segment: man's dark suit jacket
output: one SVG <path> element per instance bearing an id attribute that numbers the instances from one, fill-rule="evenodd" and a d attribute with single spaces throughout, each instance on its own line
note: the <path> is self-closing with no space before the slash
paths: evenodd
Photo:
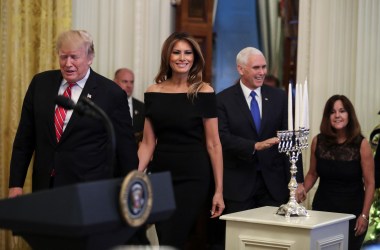
<path id="1" fill-rule="evenodd" d="M 9 187 L 23 187 L 29 163 L 34 152 L 34 159 L 32 179 L 33 191 L 49 188 L 50 174 L 54 167 L 56 174 L 53 186 L 60 186 L 82 182 L 92 181 L 126 175 L 130 171 L 137 168 L 138 161 L 136 144 L 134 138 L 126 93 L 112 81 L 98 74 L 91 70 L 89 77 L 82 91 L 81 96 L 88 97 L 108 115 L 114 127 L 117 142 L 114 167 L 109 164 L 110 154 L 108 149 L 109 139 L 105 125 L 101 121 L 85 116 L 81 116 L 74 112 L 58 144 L 56 139 L 54 124 L 55 100 L 62 81 L 62 76 L 60 70 L 54 70 L 41 73 L 34 76 L 27 91 L 22 108 L 21 118 L 14 142 L 11 162 Z"/>
<path id="2" fill-rule="evenodd" d="M 132 98 L 133 114 L 133 129 L 135 133 L 142 133 L 143 131 L 145 119 L 145 108 L 144 103 L 135 98 Z"/>
<path id="3" fill-rule="evenodd" d="M 380 186 L 380 146 L 380 142 L 379 141 L 374 159 L 375 163 L 375 188 L 379 188 Z"/>
<path id="4" fill-rule="evenodd" d="M 287 129 L 287 98 L 285 93 L 282 89 L 277 89 L 264 85 L 261 88 L 262 100 L 262 113 L 261 130 L 259 134 L 257 133 L 251 113 L 239 83 L 238 83 L 220 92 L 217 96 L 219 127 L 221 142 L 223 147 L 224 171 L 224 196 L 226 200 L 241 201 L 245 201 L 253 196 L 254 182 L 257 173 L 256 168 L 259 162 L 263 178 L 270 193 L 275 200 L 281 203 L 286 203 L 289 196 L 289 190 L 287 186 L 290 178 L 289 162 L 285 154 L 278 152 L 278 148 L 274 146 L 268 149 L 254 152 L 254 143 L 277 136 L 277 131 Z M 303 171 L 302 166 L 298 167 L 297 182 L 303 181 Z"/>

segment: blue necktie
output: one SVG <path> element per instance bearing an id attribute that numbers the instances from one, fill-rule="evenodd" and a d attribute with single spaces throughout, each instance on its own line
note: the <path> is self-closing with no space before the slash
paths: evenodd
<path id="1" fill-rule="evenodd" d="M 252 91 L 250 94 L 251 98 L 252 97 L 250 105 L 251 112 L 257 131 L 258 134 L 260 130 L 261 121 L 260 112 L 260 110 L 258 104 L 255 97 L 257 95 L 256 92 Z"/>

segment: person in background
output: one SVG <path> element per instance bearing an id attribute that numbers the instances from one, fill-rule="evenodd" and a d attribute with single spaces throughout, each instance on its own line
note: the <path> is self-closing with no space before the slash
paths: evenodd
<path id="1" fill-rule="evenodd" d="M 375 188 L 380 188 L 380 145 L 379 147 L 380 142 L 379 140 L 379 143 L 378 143 L 374 159 L 375 163 Z"/>
<path id="2" fill-rule="evenodd" d="M 280 83 L 279 79 L 275 76 L 271 74 L 267 74 L 265 77 L 264 82 L 265 85 L 277 88 L 280 88 Z"/>
<path id="3" fill-rule="evenodd" d="M 380 188 L 380 139 L 378 139 L 374 158 L 375 166 L 375 189 Z M 373 140 L 376 136 L 380 136 L 380 124 L 375 127 L 375 128 L 371 133 L 370 140 Z M 378 113 L 380 116 L 380 111 Z"/>
<path id="4" fill-rule="evenodd" d="M 349 99 L 343 95 L 334 95 L 327 100 L 323 113 L 319 134 L 313 138 L 311 147 L 310 168 L 305 178 L 304 184 L 299 186 L 303 192 L 297 192 L 297 200 L 304 200 L 308 191 L 313 187 L 319 177 L 319 184 L 311 206 L 313 210 L 352 214 L 357 218 L 349 222 L 349 250 L 360 250 L 368 227 L 369 214 L 374 194 L 374 160 L 369 143 L 362 134 L 360 126 L 353 106 Z"/>
<path id="5" fill-rule="evenodd" d="M 134 75 L 133 71 L 127 68 L 120 68 L 115 71 L 114 77 L 114 81 L 127 93 L 128 97 L 128 101 L 130 112 L 132 118 L 133 128 L 135 134 L 136 140 L 139 143 L 142 139 L 142 134 L 144 125 L 145 117 L 145 112 L 144 103 L 137 99 L 133 97 L 134 81 Z"/>
<path id="6" fill-rule="evenodd" d="M 56 50 L 59 60 L 60 70 L 53 70 L 40 73 L 34 76 L 25 95 L 21 113 L 21 117 L 14 141 L 10 166 L 9 189 L 9 198 L 22 195 L 29 164 L 34 153 L 32 181 L 32 190 L 36 191 L 73 184 L 124 176 L 132 170 L 137 169 L 138 162 L 137 153 L 137 146 L 134 138 L 131 119 L 128 110 L 127 95 L 116 85 L 110 80 L 96 73 L 90 68 L 95 54 L 93 40 L 88 32 L 81 30 L 70 30 L 60 34 L 57 41 Z M 109 149 L 110 141 L 104 123 L 96 122 L 92 117 L 81 116 L 76 112 L 59 107 L 55 104 L 55 100 L 58 95 L 62 95 L 76 102 L 83 97 L 89 98 L 108 115 L 114 127 L 117 140 L 115 147 L 115 160 L 114 165 Z"/>
<path id="7" fill-rule="evenodd" d="M 276 145 L 278 144 L 277 131 L 287 129 L 287 96 L 283 90 L 263 85 L 267 71 L 266 59 L 260 50 L 252 47 L 247 47 L 240 51 L 236 58 L 237 68 L 240 78 L 236 84 L 218 93 L 217 98 L 220 137 L 223 149 L 224 179 L 224 196 L 226 207 L 224 213 L 231 213 L 266 206 L 279 206 L 287 202 L 289 197 L 288 183 L 290 179 L 290 165 L 285 154 L 280 154 Z M 298 164 L 297 182 L 303 182 L 303 172 L 302 165 Z M 225 225 L 219 225 L 223 234 L 225 230 Z M 219 236 L 215 238 L 222 238 L 224 234 Z"/>
<path id="8" fill-rule="evenodd" d="M 141 142 L 144 124 L 145 116 L 145 110 L 144 103 L 137 99 L 133 97 L 134 83 L 134 73 L 131 69 L 125 68 L 120 68 L 115 71 L 114 76 L 114 82 L 121 87 L 122 90 L 127 94 L 128 98 L 129 113 L 132 119 L 133 129 L 137 145 Z M 147 225 L 144 225 L 136 231 L 136 233 L 125 243 L 128 245 L 150 245 L 149 238 L 148 240 L 146 231 L 148 227 Z"/>
<path id="9" fill-rule="evenodd" d="M 211 217 L 215 218 L 221 215 L 224 209 L 223 192 L 223 173 L 222 150 L 219 137 L 215 94 L 213 88 L 202 80 L 202 73 L 205 62 L 197 41 L 186 33 L 173 32 L 165 41 L 162 48 L 160 69 L 155 79 L 156 83 L 148 87 L 145 95 L 146 115 L 143 138 L 138 151 L 139 161 L 139 171 L 145 171 L 152 157 L 152 172 L 170 171 L 172 177 L 174 194 L 176 203 L 176 210 L 170 219 L 156 224 L 157 235 L 160 245 L 167 245 L 180 249 L 184 249 L 192 227 L 202 210 L 205 202 L 209 202 Z M 207 200 L 210 185 L 212 169 L 215 186 L 212 202 Z"/>

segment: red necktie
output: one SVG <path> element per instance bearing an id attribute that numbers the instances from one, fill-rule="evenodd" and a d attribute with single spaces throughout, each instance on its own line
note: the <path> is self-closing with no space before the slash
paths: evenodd
<path id="1" fill-rule="evenodd" d="M 56 107 L 54 121 L 56 136 L 57 142 L 59 142 L 63 132 L 63 128 L 67 110 L 62 107 L 58 106 Z M 63 96 L 71 99 L 71 88 L 77 83 L 67 83 L 69 84 L 65 90 Z"/>

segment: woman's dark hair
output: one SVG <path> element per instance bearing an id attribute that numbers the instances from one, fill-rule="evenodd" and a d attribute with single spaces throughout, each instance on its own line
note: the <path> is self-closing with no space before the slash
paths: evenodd
<path id="1" fill-rule="evenodd" d="M 199 90 L 200 90 L 204 83 L 202 79 L 202 72 L 205 65 L 205 61 L 198 43 L 194 38 L 187 33 L 183 32 L 174 32 L 164 42 L 162 47 L 160 68 L 158 73 L 155 78 L 155 83 L 160 83 L 172 77 L 172 70 L 170 66 L 170 58 L 173 48 L 178 41 L 184 41 L 188 42 L 191 47 L 193 51 L 194 57 L 194 61 L 189 73 L 188 80 L 190 85 L 188 95 L 192 96 L 196 95 Z"/>
<path id="2" fill-rule="evenodd" d="M 337 134 L 335 129 L 331 125 L 330 116 L 334 106 L 335 102 L 339 100 L 342 102 L 344 108 L 348 114 L 348 123 L 346 127 L 346 137 L 347 135 L 346 143 L 351 143 L 357 136 L 362 135 L 360 125 L 358 121 L 354 107 L 351 102 L 346 96 L 342 95 L 334 95 L 328 99 L 325 106 L 323 113 L 322 122 L 321 120 L 320 130 L 321 134 L 325 135 L 327 139 L 329 144 L 333 144 L 337 142 Z"/>

